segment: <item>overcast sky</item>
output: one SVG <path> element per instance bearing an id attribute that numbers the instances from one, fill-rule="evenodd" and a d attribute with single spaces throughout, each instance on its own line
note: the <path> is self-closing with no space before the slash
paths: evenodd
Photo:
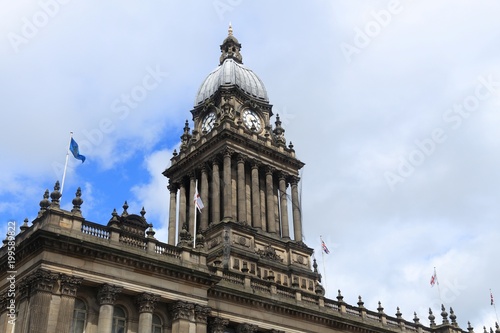
<path id="1" fill-rule="evenodd" d="M 348 303 L 355 304 L 361 294 L 366 307 L 375 311 L 380 300 L 387 314 L 394 315 L 399 305 L 405 319 L 412 320 L 414 310 L 425 324 L 430 306 L 440 324 L 440 303 L 453 308 L 463 330 L 469 320 L 477 332 L 494 325 L 496 314 L 490 303 L 490 287 L 500 301 L 499 232 L 500 208 L 500 97 L 500 2 L 494 0 L 390 1 L 253 1 L 243 0 L 187 1 L 93 1 L 63 0 L 17 1 L 2 0 L 0 14 L 0 102 L 2 133 L 0 144 L 0 218 L 5 232 L 7 221 L 34 220 L 44 191 L 62 178 L 70 130 L 87 159 L 84 164 L 70 156 L 62 204 L 68 210 L 77 187 L 82 188 L 84 218 L 106 225 L 113 210 L 128 200 L 130 213 L 138 213 L 144 205 L 147 220 L 154 225 L 159 240 L 167 241 L 168 198 L 167 181 L 161 174 L 178 144 L 185 119 L 192 121 L 190 112 L 200 83 L 218 64 L 221 45 L 230 21 L 242 48 L 243 62 L 264 81 L 275 114 L 281 114 L 287 140 L 293 141 L 298 158 L 307 163 L 302 172 L 302 209 L 306 243 L 315 250 L 329 298 L 334 298 L 339 288 Z M 436 266 L 440 288 L 431 288 L 429 280 Z M 320 234 L 330 249 L 330 255 L 320 255 Z"/>

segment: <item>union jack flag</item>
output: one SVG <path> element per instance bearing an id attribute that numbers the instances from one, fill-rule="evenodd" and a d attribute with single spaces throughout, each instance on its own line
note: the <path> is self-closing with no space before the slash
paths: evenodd
<path id="1" fill-rule="evenodd" d="M 323 253 L 329 254 L 330 252 L 323 240 L 321 240 L 321 242 L 322 250 L 325 252 Z"/>

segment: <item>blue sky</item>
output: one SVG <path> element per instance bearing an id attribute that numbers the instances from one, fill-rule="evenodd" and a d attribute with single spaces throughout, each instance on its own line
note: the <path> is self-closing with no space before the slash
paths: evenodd
<path id="1" fill-rule="evenodd" d="M 160 2 L 49 0 L 15 2 L 3 0 L 0 25 L 2 139 L 0 143 L 0 221 L 34 219 L 44 191 L 61 178 L 71 130 L 87 160 L 83 164 L 70 156 L 62 205 L 69 210 L 77 187 L 82 187 L 83 215 L 87 220 L 106 224 L 114 207 L 119 211 L 127 199 L 130 212 L 139 212 L 143 205 L 159 239 L 167 241 L 168 181 L 161 174 L 178 144 L 185 119 L 191 120 L 190 110 L 201 81 L 216 67 L 229 22 L 242 45 L 243 62 L 264 81 L 274 112 L 280 114 L 287 139 L 294 143 L 298 158 L 307 164 L 301 173 L 305 243 L 314 248 L 326 278 L 327 296 L 333 298 L 340 288 L 347 302 L 354 304 L 360 294 L 368 308 L 375 310 L 380 299 L 388 314 L 394 314 L 398 305 L 406 319 L 412 319 L 414 310 L 425 324 L 429 306 L 439 318 L 439 303 L 452 306 L 463 329 L 469 320 L 477 331 L 494 325 L 496 315 L 489 303 L 489 287 L 500 297 L 498 254 L 500 249 L 499 210 L 500 85 L 498 1 L 320 1 L 272 1 L 221 0 L 198 2 L 165 1 Z M 428 282 L 436 266 L 441 286 L 441 298 Z M 321 234 L 332 253 L 321 259 L 319 239 Z"/>

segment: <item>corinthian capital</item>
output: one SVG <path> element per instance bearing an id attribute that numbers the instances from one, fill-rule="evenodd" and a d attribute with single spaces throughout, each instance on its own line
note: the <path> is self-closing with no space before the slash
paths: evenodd
<path id="1" fill-rule="evenodd" d="M 61 294 L 69 296 L 76 296 L 77 291 L 78 287 L 82 282 L 84 278 L 73 277 L 75 276 L 69 276 L 65 274 L 60 274 L 60 286 Z"/>
<path id="2" fill-rule="evenodd" d="M 173 320 L 184 319 L 188 320 L 190 319 L 192 314 L 193 314 L 194 304 L 181 301 L 178 301 L 172 304 L 172 310 Z"/>
<path id="3" fill-rule="evenodd" d="M 211 312 L 211 308 L 207 306 L 195 305 L 194 311 L 195 315 L 195 319 L 197 322 L 206 324 L 207 323 L 207 319 Z"/>
<path id="4" fill-rule="evenodd" d="M 122 291 L 122 287 L 115 286 L 107 284 L 103 284 L 100 288 L 98 292 L 97 297 L 99 304 L 102 305 L 108 304 L 112 305 L 115 303 L 117 294 L 118 294 Z"/>
<path id="5" fill-rule="evenodd" d="M 156 302 L 158 301 L 159 297 L 160 296 L 148 293 L 143 293 L 138 296 L 137 295 L 136 302 L 139 307 L 139 313 L 147 312 L 149 313 L 153 313 L 155 308 Z"/>

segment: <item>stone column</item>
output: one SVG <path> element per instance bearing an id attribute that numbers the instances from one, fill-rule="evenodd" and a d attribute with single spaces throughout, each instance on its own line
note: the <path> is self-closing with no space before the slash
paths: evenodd
<path id="1" fill-rule="evenodd" d="M 149 293 L 143 293 L 136 297 L 136 302 L 139 308 L 139 318 L 138 333 L 151 333 L 152 325 L 152 318 L 156 303 L 160 297 Z"/>
<path id="2" fill-rule="evenodd" d="M 186 215 L 186 188 L 184 180 L 184 178 L 180 183 L 179 202 L 180 200 L 179 207 L 179 222 L 178 226 L 179 234 L 183 227 L 186 225 L 186 229 L 188 228 L 187 224 Z"/>
<path id="3" fill-rule="evenodd" d="M 77 292 L 77 288 L 81 283 L 83 279 L 63 274 L 61 274 L 60 279 L 60 285 L 61 299 L 59 308 L 59 312 L 57 320 L 56 332 L 69 332 L 71 327 L 74 311 L 75 299 Z"/>
<path id="4" fill-rule="evenodd" d="M 189 175 L 190 180 L 190 184 L 188 202 L 187 206 L 188 208 L 189 223 L 188 230 L 193 237 L 196 237 L 195 222 L 195 212 L 196 214 L 194 203 L 194 199 L 196 183 L 196 178 L 194 172 Z"/>
<path id="5" fill-rule="evenodd" d="M 210 332 L 215 333 L 224 333 L 229 323 L 229 320 L 218 317 L 214 317 L 216 318 L 212 318 L 209 323 L 210 329 L 211 329 Z"/>
<path id="6" fill-rule="evenodd" d="M 231 158 L 232 152 L 228 149 L 223 152 L 223 213 L 223 218 L 233 218 L 232 205 L 232 198 L 231 175 Z"/>
<path id="7" fill-rule="evenodd" d="M 99 304 L 100 304 L 98 321 L 97 333 L 107 333 L 111 332 L 112 328 L 112 321 L 114 308 L 114 304 L 116 299 L 116 295 L 122 291 L 122 287 L 114 286 L 107 284 L 103 284 L 100 288 L 97 295 L 97 299 Z"/>
<path id="8" fill-rule="evenodd" d="M 201 199 L 204 205 L 208 206 L 200 212 L 200 230 L 204 230 L 208 228 L 209 213 L 208 209 L 209 201 L 208 190 L 209 192 L 208 177 L 207 167 L 204 164 L 201 169 L 201 184 L 200 193 Z"/>
<path id="9" fill-rule="evenodd" d="M 259 168 L 258 164 L 254 162 L 251 167 L 251 171 L 252 193 L 252 226 L 256 228 L 262 228 L 261 220 L 260 201 L 259 177 L 259 172 L 258 168 Z"/>
<path id="10" fill-rule="evenodd" d="M 285 178 L 285 174 L 280 172 L 279 177 L 279 182 L 280 210 L 280 214 L 282 233 L 282 237 L 285 238 L 290 239 L 289 228 L 288 214 L 286 188 L 287 184 Z"/>
<path id="11" fill-rule="evenodd" d="M 212 162 L 212 223 L 216 223 L 220 222 L 220 180 L 219 167 L 218 163 L 215 158 Z"/>
<path id="12" fill-rule="evenodd" d="M 176 220 L 177 196 L 178 185 L 176 184 L 169 184 L 168 188 L 170 192 L 170 200 L 169 215 L 168 238 L 168 244 L 171 245 L 175 245 L 176 231 Z"/>
<path id="13" fill-rule="evenodd" d="M 19 311 L 16 317 L 15 328 L 15 333 L 22 333 L 27 332 L 27 327 L 29 323 L 29 298 L 30 284 L 27 278 L 19 281 L 18 288 L 18 297 L 19 297 L 16 301 L 16 306 L 18 311 Z"/>
<path id="14" fill-rule="evenodd" d="M 292 204 L 293 208 L 292 212 L 293 212 L 294 237 L 295 241 L 302 241 L 302 234 L 301 215 L 299 199 L 298 192 L 298 187 L 297 187 L 299 179 L 298 177 L 292 177 L 290 182 L 291 184 Z"/>
<path id="15" fill-rule="evenodd" d="M 190 320 L 193 315 L 194 304 L 181 301 L 178 301 L 172 304 L 172 329 L 171 333 L 181 333 L 190 332 L 189 325 L 190 327 Z"/>
<path id="16" fill-rule="evenodd" d="M 246 208 L 246 199 L 245 176 L 245 161 L 243 156 L 239 155 L 237 159 L 237 201 L 238 221 L 245 221 L 247 213 Z"/>
<path id="17" fill-rule="evenodd" d="M 196 325 L 196 333 L 206 333 L 207 331 L 207 319 L 211 312 L 211 308 L 207 306 L 195 305 L 194 310 L 194 314 Z"/>
<path id="18" fill-rule="evenodd" d="M 44 269 L 39 269 L 28 277 L 31 289 L 29 318 L 28 333 L 43 333 L 48 332 L 49 321 L 57 321 L 57 318 L 49 318 L 51 304 L 52 293 L 58 278 L 57 274 Z"/>
<path id="19" fill-rule="evenodd" d="M 273 183 L 273 169 L 268 167 L 265 172 L 266 172 L 266 207 L 267 219 L 266 217 L 267 223 L 267 231 L 271 233 L 276 233 L 275 210 L 274 194 Z"/>

